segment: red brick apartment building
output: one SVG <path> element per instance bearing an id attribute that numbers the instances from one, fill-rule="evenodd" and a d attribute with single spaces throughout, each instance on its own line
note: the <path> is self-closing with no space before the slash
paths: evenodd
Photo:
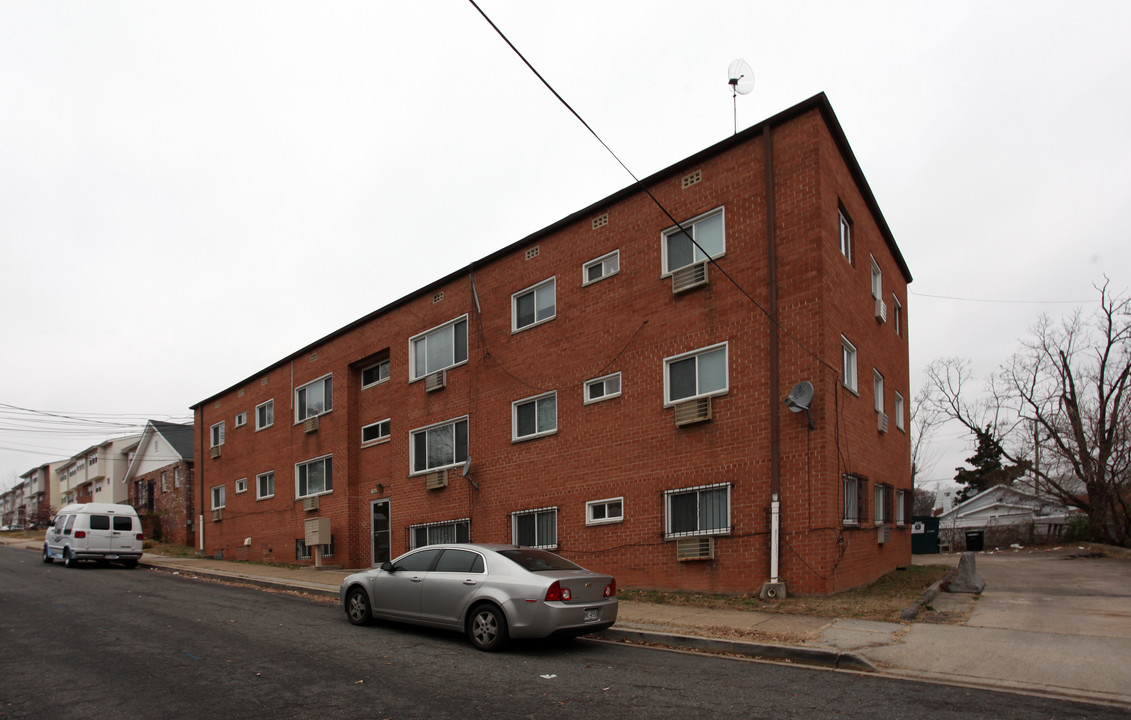
<path id="1" fill-rule="evenodd" d="M 499 541 L 549 548 L 590 568 L 613 573 L 622 586 L 746 594 L 773 580 L 793 593 L 824 594 L 861 585 L 910 562 L 910 469 L 906 399 L 909 395 L 906 289 L 911 276 L 826 97 L 822 93 L 642 181 L 670 217 L 638 186 L 629 187 L 344 327 L 194 406 L 200 548 L 236 560 L 311 562 L 306 520 L 325 517 L 331 539 L 317 537 L 326 564 L 367 567 L 423 544 L 448 540 Z M 812 384 L 812 401 L 800 390 L 793 413 L 784 400 L 803 381 Z"/>

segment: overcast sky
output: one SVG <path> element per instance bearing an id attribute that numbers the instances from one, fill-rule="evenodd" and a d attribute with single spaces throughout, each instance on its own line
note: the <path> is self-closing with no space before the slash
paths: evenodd
<path id="1" fill-rule="evenodd" d="M 513 54 L 468 2 L 113 2 L 0 0 L 0 343 L 0 489 L 42 462 L 65 458 L 145 417 L 191 422 L 189 406 L 377 308 L 627 186 L 632 180 Z M 480 0 L 481 7 L 638 176 L 644 177 L 732 134 L 734 119 L 726 68 L 737 57 L 753 65 L 757 87 L 738 101 L 738 126 L 745 128 L 821 91 L 826 92 L 914 276 L 907 308 L 913 383 L 932 358 L 963 354 L 982 375 L 1006 359 L 1042 311 L 1058 316 L 1095 303 L 1094 284 L 1107 274 L 1117 292 L 1131 286 L 1127 230 L 1131 188 L 1131 3 L 1123 2 L 608 2 L 533 3 Z M 950 429 L 940 435 L 931 480 L 951 477 L 973 445 Z M 59 426 L 9 406 L 78 417 Z"/>

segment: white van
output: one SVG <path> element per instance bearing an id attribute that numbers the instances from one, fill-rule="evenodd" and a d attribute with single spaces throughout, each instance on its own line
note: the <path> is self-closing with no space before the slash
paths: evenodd
<path id="1" fill-rule="evenodd" d="M 78 560 L 121 561 L 128 567 L 136 567 L 142 554 L 144 535 L 135 509 L 129 505 L 102 503 L 69 504 L 59 511 L 52 526 L 47 529 L 43 550 L 43 563 L 51 563 L 56 559 L 61 559 L 66 567 L 74 567 Z"/>

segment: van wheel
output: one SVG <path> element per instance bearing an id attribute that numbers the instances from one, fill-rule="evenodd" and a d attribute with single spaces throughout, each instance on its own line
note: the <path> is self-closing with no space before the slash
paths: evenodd
<path id="1" fill-rule="evenodd" d="M 42 560 L 44 564 L 49 564 L 53 563 L 53 559 L 50 554 L 48 546 L 44 543 Z"/>
<path id="2" fill-rule="evenodd" d="M 506 644 L 508 637 L 507 626 L 505 617 L 501 610 L 494 605 L 484 604 L 473 609 L 467 624 L 467 636 L 475 648 L 484 651 L 491 652 L 499 650 Z"/>
<path id="3" fill-rule="evenodd" d="M 73 568 L 77 567 L 78 563 L 77 559 L 69 548 L 64 548 L 63 554 L 64 562 L 64 566 L 68 568 Z"/>

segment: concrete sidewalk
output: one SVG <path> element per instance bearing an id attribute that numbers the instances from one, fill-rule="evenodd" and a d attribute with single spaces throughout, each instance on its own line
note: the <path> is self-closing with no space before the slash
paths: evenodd
<path id="1" fill-rule="evenodd" d="M 975 687 L 1025 692 L 1131 707 L 1131 561 L 1085 557 L 1074 545 L 1053 552 L 1021 551 L 977 554 L 977 570 L 987 585 L 981 596 L 940 593 L 930 604 L 938 612 L 966 619 L 963 624 L 892 623 L 621 601 L 617 625 L 601 634 L 602 639 L 747 656 Z M 301 569 L 194 558 L 173 558 L 146 554 L 141 563 L 146 566 L 191 577 L 199 576 L 334 597 L 348 571 Z M 917 562 L 957 564 L 958 555 L 916 557 Z M 18 544 L 37 551 L 41 543 L 24 541 Z"/>

